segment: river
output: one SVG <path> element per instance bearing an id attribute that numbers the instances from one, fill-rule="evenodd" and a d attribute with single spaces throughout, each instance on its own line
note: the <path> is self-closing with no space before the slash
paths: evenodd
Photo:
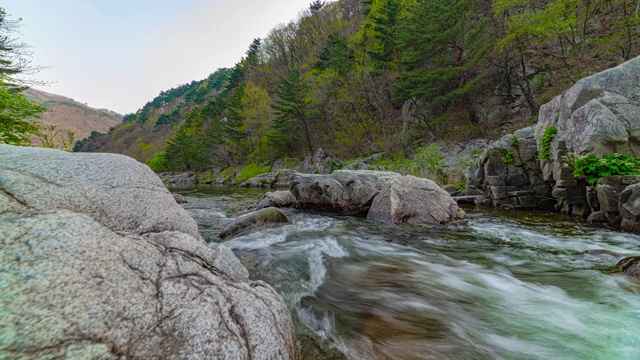
<path id="1" fill-rule="evenodd" d="M 583 222 L 555 214 L 499 212 L 488 209 L 465 209 L 467 216 L 464 221 L 440 226 L 389 226 L 359 218 L 283 209 L 292 224 L 263 230 L 225 242 L 248 269 L 252 279 L 267 281 L 282 295 L 292 311 L 304 358 L 395 359 L 540 359 L 611 360 L 640 359 L 640 286 L 610 269 L 620 259 L 611 253 L 636 254 L 640 253 L 640 237 L 591 226 Z M 260 198 L 264 190 L 201 186 L 174 190 L 187 198 L 186 208 L 196 220 L 207 242 L 218 242 L 217 234 L 236 214 Z"/>

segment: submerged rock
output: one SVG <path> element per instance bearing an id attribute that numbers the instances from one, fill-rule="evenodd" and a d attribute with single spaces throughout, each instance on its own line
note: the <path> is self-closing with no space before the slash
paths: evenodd
<path id="1" fill-rule="evenodd" d="M 3 244 L 0 250 L 0 353 L 19 358 L 187 358 L 256 359 L 295 358 L 297 351 L 289 312 L 281 297 L 266 283 L 249 280 L 247 271 L 227 247 L 208 247 L 199 235 L 195 221 L 178 205 L 157 176 L 147 167 L 128 157 L 112 154 L 73 154 L 51 149 L 24 148 L 0 145 L 0 238 Z"/>
<path id="2" fill-rule="evenodd" d="M 273 207 L 259 209 L 257 211 L 242 215 L 233 221 L 223 229 L 219 235 L 219 237 L 223 240 L 250 232 L 270 224 L 285 224 L 290 222 L 285 215 L 278 209 Z"/>
<path id="3" fill-rule="evenodd" d="M 359 170 L 339 170 L 327 175 L 295 174 L 291 186 L 291 192 L 296 199 L 296 207 L 302 209 L 329 211 L 347 214 L 366 214 L 370 207 L 373 200 L 386 181 L 395 177 L 400 177 L 398 173 L 390 172 Z"/>
<path id="4" fill-rule="evenodd" d="M 403 176 L 391 179 L 384 185 L 380 192 L 374 199 L 371 207 L 367 215 L 368 219 L 395 224 L 440 224 L 464 218 L 464 212 L 450 195 L 431 180 L 409 176 Z"/>
<path id="5" fill-rule="evenodd" d="M 622 260 L 615 266 L 626 275 L 635 279 L 640 280 L 640 257 L 628 257 Z"/>

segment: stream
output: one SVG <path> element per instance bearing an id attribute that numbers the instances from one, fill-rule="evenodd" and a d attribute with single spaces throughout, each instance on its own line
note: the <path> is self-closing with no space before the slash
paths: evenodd
<path id="1" fill-rule="evenodd" d="M 262 230 L 224 242 L 248 269 L 252 279 L 268 282 L 283 296 L 293 316 L 303 358 L 394 359 L 613 359 L 640 359 L 640 285 L 611 270 L 620 258 L 614 254 L 640 254 L 640 237 L 591 226 L 584 222 L 554 214 L 511 212 L 466 208 L 467 216 L 464 221 L 438 226 L 396 226 L 380 224 L 362 218 L 282 209 L 292 224 Z M 198 223 L 203 237 L 209 242 L 218 242 L 217 234 L 237 213 L 258 200 L 266 190 L 200 186 L 196 188 L 171 189 L 187 198 L 185 207 Z"/>

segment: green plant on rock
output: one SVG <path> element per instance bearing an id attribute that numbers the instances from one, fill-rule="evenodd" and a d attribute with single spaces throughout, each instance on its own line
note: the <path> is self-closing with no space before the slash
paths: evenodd
<path id="1" fill-rule="evenodd" d="M 551 143 L 553 139 L 557 132 L 557 128 L 554 126 L 549 126 L 544 132 L 542 137 L 539 143 L 539 159 L 544 160 L 551 160 Z"/>
<path id="2" fill-rule="evenodd" d="M 335 161 L 331 160 L 330 165 L 331 169 L 330 172 L 332 173 L 336 170 L 341 170 L 343 168 L 343 164 L 337 163 Z"/>
<path id="3" fill-rule="evenodd" d="M 599 178 L 614 175 L 640 175 L 640 157 L 627 154 L 613 153 L 615 154 L 604 155 L 601 159 L 592 154 L 581 157 L 574 157 L 573 159 L 565 158 L 569 166 L 573 163 L 573 176 L 577 178 L 585 178 L 589 184 L 593 185 L 597 182 Z"/>
<path id="4" fill-rule="evenodd" d="M 511 142 L 511 146 L 516 147 L 519 145 L 519 139 L 515 136 L 514 135 Z"/>
<path id="5" fill-rule="evenodd" d="M 508 149 L 501 148 L 500 150 L 500 154 L 502 155 L 504 163 L 506 164 L 510 164 L 514 162 L 515 158 L 515 156 L 514 152 L 510 151 L 506 150 Z"/>
<path id="6" fill-rule="evenodd" d="M 271 166 L 264 166 L 253 163 L 251 163 L 241 170 L 234 181 L 235 184 L 240 184 L 248 180 L 257 176 L 271 171 Z"/>

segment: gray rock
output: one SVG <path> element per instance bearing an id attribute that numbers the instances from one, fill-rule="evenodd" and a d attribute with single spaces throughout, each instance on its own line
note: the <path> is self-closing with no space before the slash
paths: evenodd
<path id="1" fill-rule="evenodd" d="M 322 149 L 318 149 L 315 155 L 305 158 L 302 165 L 302 172 L 308 174 L 330 174 L 337 166 L 344 165 L 344 162 L 325 153 Z"/>
<path id="2" fill-rule="evenodd" d="M 608 219 L 606 215 L 605 211 L 597 211 L 592 213 L 588 216 L 587 220 L 589 223 L 598 224 L 604 224 L 608 223 Z"/>
<path id="3" fill-rule="evenodd" d="M 166 185 L 173 186 L 187 186 L 194 185 L 198 183 L 194 172 L 188 172 L 178 173 L 166 172 L 158 174 L 158 175 Z"/>
<path id="4" fill-rule="evenodd" d="M 640 153 L 640 58 L 635 58 L 625 63 L 581 80 L 564 93 L 541 107 L 538 125 L 538 137 L 550 126 L 554 126 L 558 129 L 551 144 L 552 156 L 546 171 L 547 178 L 554 181 L 571 179 L 570 171 L 564 167 L 563 156 L 571 152 L 580 155 L 592 154 L 598 156 L 614 153 Z"/>
<path id="5" fill-rule="evenodd" d="M 296 347 L 290 315 L 281 297 L 266 283 L 250 281 L 246 270 L 229 249 L 223 246 L 209 247 L 201 240 L 194 222 L 176 202 L 149 168 L 126 156 L 107 154 L 73 154 L 51 149 L 23 148 L 0 145 L 0 236 L 2 240 L 0 274 L 0 353 L 13 358 L 104 358 L 179 359 L 186 358 L 255 359 L 296 358 Z"/>
<path id="6" fill-rule="evenodd" d="M 455 196 L 459 194 L 460 192 L 454 185 L 450 184 L 449 184 L 445 186 L 444 187 L 443 189 L 452 196 Z"/>
<path id="7" fill-rule="evenodd" d="M 627 257 L 616 264 L 616 267 L 626 275 L 630 277 L 635 279 L 640 280 L 640 257 Z"/>
<path id="8" fill-rule="evenodd" d="M 247 210 L 257 210 L 269 207 L 274 207 L 278 208 L 285 207 L 294 207 L 297 203 L 295 198 L 289 190 L 278 190 L 280 191 L 270 192 L 266 193 L 257 203 L 249 207 Z"/>
<path id="9" fill-rule="evenodd" d="M 237 186 L 242 187 L 254 187 L 289 188 L 291 180 L 295 170 L 287 169 L 283 169 L 278 171 L 262 174 L 248 180 Z"/>
<path id="10" fill-rule="evenodd" d="M 291 191 L 297 202 L 296 207 L 302 209 L 328 211 L 349 214 L 365 214 L 369 209 L 374 198 L 388 179 L 401 176 L 397 173 L 391 172 L 361 170 L 357 171 L 345 170 L 339 170 L 327 175 L 295 174 L 291 186 Z"/>
<path id="11" fill-rule="evenodd" d="M 65 209 L 79 213 L 86 214 L 113 231 L 126 232 L 138 234 L 167 231 L 180 231 L 196 238 L 200 237 L 196 223 L 176 201 L 157 176 L 145 165 L 125 156 L 113 154 L 70 153 L 54 150 L 0 145 L 0 187 L 8 198 L 25 205 L 24 211 L 42 211 L 56 209 Z M 9 201 L 6 197 L 0 201 L 0 213 L 4 212 L 4 204 Z"/>
<path id="12" fill-rule="evenodd" d="M 249 213 L 242 215 L 234 220 L 223 229 L 219 235 L 219 237 L 223 240 L 248 233 L 264 227 L 271 224 L 285 224 L 290 222 L 285 215 L 278 209 L 273 207 L 265 208 Z"/>
<path id="13" fill-rule="evenodd" d="M 181 204 L 188 203 L 188 202 L 185 197 L 179 194 L 174 194 L 176 193 L 172 194 L 174 199 L 177 202 L 175 203 Z"/>
<path id="14" fill-rule="evenodd" d="M 431 180 L 410 176 L 394 177 L 387 182 L 375 198 L 367 215 L 367 219 L 394 224 L 440 224 L 464 218 L 464 211 L 458 207 L 457 203 L 450 195 Z"/>
<path id="15" fill-rule="evenodd" d="M 620 212 L 621 220 L 620 227 L 622 231 L 638 234 L 640 234 L 640 184 L 628 185 L 620 194 L 619 199 Z"/>
<path id="16" fill-rule="evenodd" d="M 640 176 L 622 176 L 618 175 L 600 178 L 597 183 L 596 189 L 600 210 L 604 211 L 610 224 L 615 227 L 619 226 L 622 219 L 620 215 L 620 208 L 619 199 L 621 194 L 629 185 L 640 182 Z"/>

